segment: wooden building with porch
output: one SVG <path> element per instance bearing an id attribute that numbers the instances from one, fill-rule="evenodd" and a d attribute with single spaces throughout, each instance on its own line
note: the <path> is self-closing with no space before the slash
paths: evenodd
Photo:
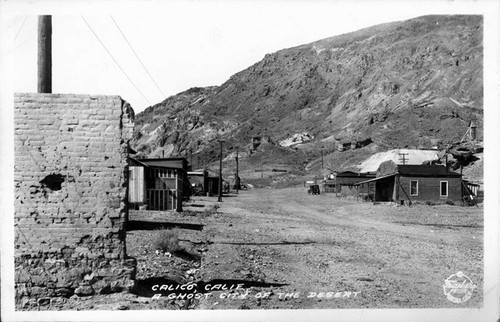
<path id="1" fill-rule="evenodd" d="M 462 181 L 462 175 L 449 170 L 444 165 L 397 165 L 392 161 L 386 161 L 381 163 L 377 171 L 375 178 L 355 183 L 359 190 L 368 186 L 367 190 L 369 194 L 366 199 L 376 202 L 396 202 L 401 204 L 408 203 L 410 204 L 415 201 L 422 201 L 443 202 L 450 201 L 457 202 L 462 200 L 466 186 Z"/>
<path id="2" fill-rule="evenodd" d="M 187 179 L 187 172 L 188 166 L 186 158 L 135 159 L 129 158 L 129 183 L 128 204 L 134 209 L 145 207 L 149 210 L 165 210 L 182 211 L 182 203 L 184 196 L 189 190 L 189 183 Z"/>
<path id="3" fill-rule="evenodd" d="M 342 171 L 344 172 L 339 172 L 334 175 L 334 182 L 335 188 L 334 190 L 337 195 L 346 196 L 356 196 L 358 192 L 356 184 L 360 182 L 365 181 L 371 178 L 375 178 L 375 173 L 358 173 L 350 171 Z"/>

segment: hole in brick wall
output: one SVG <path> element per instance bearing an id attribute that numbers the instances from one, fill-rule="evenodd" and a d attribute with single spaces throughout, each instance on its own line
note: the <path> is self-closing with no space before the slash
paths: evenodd
<path id="1" fill-rule="evenodd" d="M 64 183 L 64 176 L 60 174 L 50 174 L 40 181 L 44 188 L 47 188 L 53 191 L 56 191 L 61 190 L 61 185 L 63 181 Z"/>

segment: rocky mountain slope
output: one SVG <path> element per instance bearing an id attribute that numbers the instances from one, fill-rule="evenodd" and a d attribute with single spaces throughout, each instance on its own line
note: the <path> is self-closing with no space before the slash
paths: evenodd
<path id="1" fill-rule="evenodd" d="M 478 127 L 479 139 L 482 139 L 483 109 L 483 20 L 481 16 L 436 16 L 418 17 L 411 20 L 380 25 L 268 54 L 262 60 L 233 76 L 221 86 L 191 89 L 166 99 L 137 115 L 133 146 L 142 156 L 193 156 L 193 167 L 215 164 L 219 154 L 217 139 L 224 139 L 226 161 L 232 164 L 235 148 L 240 148 L 240 169 L 251 175 L 258 167 L 279 168 L 296 173 L 321 170 L 321 157 L 323 153 L 323 171 L 351 168 L 374 152 L 397 148 L 444 148 L 461 139 L 466 131 L 470 121 L 475 121 Z"/>

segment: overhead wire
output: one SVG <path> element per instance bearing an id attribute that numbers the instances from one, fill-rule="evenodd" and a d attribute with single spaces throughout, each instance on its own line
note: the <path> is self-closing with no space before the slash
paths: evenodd
<path id="1" fill-rule="evenodd" d="M 113 17 L 114 16 L 110 16 L 115 25 L 130 48 L 139 62 L 150 78 L 160 92 L 165 98 L 166 96 L 151 74 L 147 68 L 139 57 L 137 53 L 121 29 L 118 24 Z"/>
<path id="2" fill-rule="evenodd" d="M 28 17 L 29 16 L 25 16 L 25 17 L 15 37 L 13 42 L 15 42 L 17 39 L 21 31 L 21 30 L 25 23 Z"/>
<path id="3" fill-rule="evenodd" d="M 132 80 L 129 76 L 114 57 L 104 44 L 96 33 L 92 28 L 85 18 L 82 15 L 81 17 L 94 35 L 105 50 L 122 72 L 127 78 L 130 82 L 142 96 L 150 105 L 152 105 L 151 101 L 147 98 L 134 82 Z"/>

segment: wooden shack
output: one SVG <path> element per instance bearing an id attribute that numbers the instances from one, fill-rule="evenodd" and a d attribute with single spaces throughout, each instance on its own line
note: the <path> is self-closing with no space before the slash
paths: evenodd
<path id="1" fill-rule="evenodd" d="M 219 191 L 219 177 L 217 176 L 211 176 L 209 175 L 207 179 L 208 179 L 207 184 L 207 192 L 209 196 L 218 195 Z"/>
<path id="2" fill-rule="evenodd" d="M 375 177 L 375 173 L 358 173 L 350 171 L 344 171 L 335 174 L 335 180 L 334 178 L 335 186 L 335 194 L 343 196 L 357 196 L 358 190 L 355 184 Z"/>
<path id="3" fill-rule="evenodd" d="M 334 193 L 336 192 L 335 185 L 335 180 L 327 179 L 325 180 L 323 180 L 322 183 L 321 182 L 323 192 L 328 193 Z"/>
<path id="4" fill-rule="evenodd" d="M 206 196 L 209 191 L 208 182 L 209 182 L 208 175 L 208 171 L 204 170 L 198 170 L 196 171 L 191 171 L 187 172 L 189 183 L 190 181 L 191 187 L 191 192 L 193 196 Z"/>
<path id="5" fill-rule="evenodd" d="M 134 210 L 144 205 L 148 210 L 167 210 L 182 211 L 182 201 L 184 197 L 184 193 L 189 190 L 189 183 L 187 177 L 187 160 L 183 158 L 138 159 L 129 158 L 129 187 L 128 202 Z"/>
<path id="6" fill-rule="evenodd" d="M 369 198 L 370 200 L 384 202 L 411 203 L 415 201 L 433 201 L 431 202 L 461 201 L 464 193 L 464 187 L 461 174 L 450 171 L 444 165 L 397 165 L 392 161 L 386 161 L 380 164 L 375 178 L 357 183 L 356 187 L 370 186 L 373 193 Z"/>

